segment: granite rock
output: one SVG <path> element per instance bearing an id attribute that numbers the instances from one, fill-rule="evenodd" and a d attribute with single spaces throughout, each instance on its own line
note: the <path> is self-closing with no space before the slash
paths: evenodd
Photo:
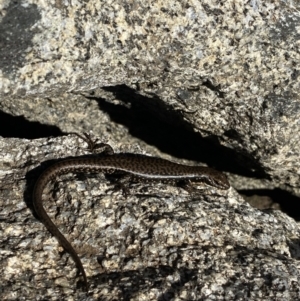
<path id="1" fill-rule="evenodd" d="M 87 154 L 78 137 L 73 135 L 51 139 L 37 139 L 32 141 L 17 139 L 0 139 L 1 159 L 0 235 L 1 261 L 0 270 L 2 279 L 0 296 L 4 300 L 34 299 L 63 300 L 71 297 L 77 300 L 257 300 L 277 299 L 284 300 L 296 300 L 300 298 L 298 288 L 300 284 L 299 259 L 299 227 L 295 221 L 278 210 L 259 211 L 248 204 L 231 188 L 227 190 L 218 190 L 212 187 L 203 187 L 198 193 L 190 194 L 181 188 L 165 184 L 139 183 L 130 185 L 130 194 L 126 196 L 114 188 L 114 183 L 99 175 L 69 174 L 58 178 L 49 185 L 44 196 L 44 205 L 51 218 L 70 241 L 78 253 L 86 270 L 90 287 L 88 294 L 82 291 L 82 285 L 73 262 L 68 254 L 64 253 L 56 240 L 35 217 L 32 207 L 32 188 L 38 175 L 57 158 Z M 115 151 L 121 150 L 114 144 Z"/>
<path id="2" fill-rule="evenodd" d="M 151 197 L 142 197 L 144 187 L 136 186 L 138 193 L 127 199 L 117 193 L 107 192 L 113 187 L 100 176 L 89 178 L 74 175 L 62 177 L 55 188 L 49 210 L 64 233 L 68 234 L 85 265 L 91 284 L 91 299 L 117 300 L 195 300 L 266 299 L 297 300 L 299 283 L 299 229 L 297 223 L 281 212 L 256 210 L 245 203 L 233 189 L 280 188 L 300 196 L 299 124 L 299 3 L 295 1 L 191 1 L 185 2 L 163 1 L 33 1 L 0 1 L 0 101 L 2 137 L 32 138 L 76 132 L 91 131 L 104 142 L 109 142 L 116 150 L 150 154 L 186 163 L 197 161 L 227 172 L 233 188 L 225 194 L 209 189 L 208 193 L 192 199 L 176 187 L 161 186 L 164 196 L 156 197 L 155 185 L 144 188 Z M 1 224 L 1 234 L 3 299 L 30 298 L 38 293 L 41 298 L 56 299 L 75 293 L 78 301 L 88 297 L 74 288 L 77 280 L 75 267 L 67 254 L 60 256 L 58 245 L 30 210 L 30 189 L 40 169 L 34 169 L 52 159 L 85 154 L 84 144 L 73 136 L 41 140 L 1 139 Z M 9 116 L 17 116 L 9 125 L 2 122 Z"/>

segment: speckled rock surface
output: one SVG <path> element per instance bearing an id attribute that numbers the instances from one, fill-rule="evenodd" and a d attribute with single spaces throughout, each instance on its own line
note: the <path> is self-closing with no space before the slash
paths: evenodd
<path id="1" fill-rule="evenodd" d="M 263 300 L 298 300 L 300 280 L 299 260 L 299 228 L 295 221 L 279 211 L 259 211 L 244 202 L 234 190 L 222 191 L 207 186 L 201 194 L 190 195 L 182 189 L 164 184 L 134 184 L 130 189 L 131 193 L 126 198 L 118 191 L 113 191 L 114 185 L 101 175 L 89 176 L 71 174 L 62 176 L 48 187 L 49 194 L 45 195 L 45 208 L 60 229 L 69 239 L 79 254 L 87 273 L 90 289 L 88 293 L 82 292 L 74 263 L 45 228 L 34 216 L 30 208 L 32 187 L 36 178 L 52 159 L 87 153 L 75 135 L 52 139 L 41 139 L 32 141 L 15 139 L 0 139 L 1 156 L 0 237 L 1 260 L 0 271 L 2 276 L 0 296 L 2 300 L 38 299 L 57 300 L 167 300 Z M 113 145 L 116 151 L 121 150 L 117 145 Z"/>
<path id="2" fill-rule="evenodd" d="M 182 3 L 171 1 L 71 1 L 33 1 L 14 2 L 1 0 L 0 67 L 0 84 L 1 110 L 16 115 L 22 115 L 29 119 L 58 125 L 63 129 L 70 129 L 70 123 L 78 131 L 86 128 L 99 134 L 99 126 L 95 125 L 98 116 L 81 114 L 67 115 L 74 110 L 71 99 L 89 111 L 93 111 L 93 103 L 80 98 L 77 94 L 92 95 L 98 99 L 109 97 L 103 87 L 123 85 L 133 90 L 140 105 L 150 107 L 158 117 L 174 122 L 169 113 L 176 112 L 184 122 L 188 123 L 191 129 L 205 137 L 215 137 L 221 145 L 236 152 L 243 158 L 238 160 L 241 165 L 272 179 L 277 186 L 299 193 L 300 174 L 299 145 L 299 63 L 299 2 L 283 1 L 190 1 Z M 55 124 L 57 112 L 64 116 Z M 46 121 L 42 115 L 52 115 Z M 161 107 L 166 112 L 161 117 Z M 52 106 L 49 112 L 49 100 Z"/>
<path id="3" fill-rule="evenodd" d="M 218 1 L 91 1 L 0 1 L 0 113 L 24 117 L 32 126 L 22 135 L 8 136 L 32 138 L 31 134 L 41 124 L 54 127 L 63 133 L 92 131 L 104 141 L 108 141 L 118 151 L 127 151 L 202 162 L 229 173 L 232 186 L 242 190 L 261 187 L 285 189 L 300 196 L 299 63 L 299 1 L 244 1 L 240 0 Z M 100 176 L 91 177 L 68 175 L 52 186 L 53 194 L 47 208 L 61 229 L 70 239 L 81 257 L 91 283 L 90 300 L 222 300 L 238 298 L 248 300 L 299 300 L 299 229 L 295 222 L 280 212 L 260 212 L 248 206 L 232 189 L 225 194 L 214 191 L 192 199 L 180 189 L 167 186 L 136 186 L 137 192 L 128 198 L 110 190 L 113 186 Z M 30 187 L 41 169 L 33 169 L 49 159 L 84 154 L 83 143 L 72 137 L 48 140 L 1 139 L 0 174 L 1 178 L 0 203 L 1 274 L 3 278 L 0 291 L 2 300 L 35 299 L 62 299 L 87 300 L 89 296 L 74 288 L 78 280 L 74 264 L 36 219 L 30 210 Z M 17 125 L 1 124 L 1 136 L 6 128 L 14 129 Z M 203 141 L 211 143 L 212 148 L 205 149 Z M 146 123 L 150 125 L 147 136 L 144 131 Z M 259 178 L 250 182 L 249 176 Z"/>

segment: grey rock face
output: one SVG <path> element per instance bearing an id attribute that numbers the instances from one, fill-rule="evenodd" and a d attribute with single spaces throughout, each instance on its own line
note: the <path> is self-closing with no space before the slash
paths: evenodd
<path id="1" fill-rule="evenodd" d="M 201 162 L 228 173 L 232 186 L 238 189 L 267 188 L 280 188 L 299 196 L 300 176 L 299 143 L 299 4 L 286 1 L 200 1 L 182 2 L 92 1 L 17 2 L 4 0 L 0 5 L 0 103 L 2 136 L 29 138 L 75 132 L 93 131 L 100 140 L 111 143 L 116 150 L 150 154 L 176 160 L 180 158 Z M 220 300 L 299 299 L 298 243 L 299 229 L 296 222 L 280 212 L 262 212 L 247 206 L 233 189 L 224 194 L 211 189 L 193 199 L 176 187 L 150 185 L 145 188 L 148 196 L 144 197 L 143 185 L 135 187 L 134 194 L 127 199 L 117 193 L 107 193 L 113 186 L 100 176 L 88 178 L 69 175 L 61 178 L 58 187 L 48 186 L 57 193 L 47 202 L 49 211 L 62 231 L 70 236 L 86 267 L 91 284 L 91 298 L 143 300 Z M 88 297 L 75 289 L 76 271 L 67 254 L 59 257 L 57 241 L 50 237 L 41 223 L 37 222 L 30 208 L 30 189 L 39 171 L 34 169 L 46 160 L 84 154 L 83 142 L 70 137 L 39 140 L 1 139 L 1 236 L 3 288 L 3 299 L 29 298 L 37 294 L 54 299 L 62 294 L 76 294 L 75 300 Z M 2 122 L 9 116 L 20 116 L 9 123 Z M 37 132 L 46 129 L 39 124 L 50 126 L 46 135 Z"/>

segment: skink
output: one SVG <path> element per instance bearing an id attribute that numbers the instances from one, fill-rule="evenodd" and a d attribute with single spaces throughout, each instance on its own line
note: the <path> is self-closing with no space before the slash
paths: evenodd
<path id="1" fill-rule="evenodd" d="M 35 184 L 33 194 L 33 202 L 34 208 L 39 218 L 43 223 L 51 234 L 55 236 L 66 251 L 71 255 L 83 277 L 86 290 L 88 290 L 87 277 L 81 261 L 73 247 L 52 221 L 46 212 L 43 206 L 43 200 L 42 195 L 47 184 L 58 176 L 69 173 L 96 173 L 100 172 L 104 173 L 121 172 L 137 181 L 149 180 L 167 182 L 178 184 L 183 184 L 194 185 L 201 182 L 220 189 L 228 189 L 230 185 L 225 175 L 211 168 L 198 166 L 191 166 L 179 164 L 164 159 L 148 156 L 122 153 L 122 154 L 100 155 L 93 157 L 76 157 L 68 159 L 64 159 L 55 163 L 46 169 L 40 176 Z M 110 145 L 105 145 L 111 150 Z"/>

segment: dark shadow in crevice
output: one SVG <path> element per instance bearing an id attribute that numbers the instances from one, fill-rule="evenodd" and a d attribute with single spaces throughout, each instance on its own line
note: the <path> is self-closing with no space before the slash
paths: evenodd
<path id="1" fill-rule="evenodd" d="M 176 111 L 172 108 L 167 106 L 162 100 L 155 96 L 151 98 L 144 96 L 138 94 L 136 90 L 130 88 L 124 85 L 104 87 L 103 89 L 113 93 L 115 98 L 121 103 L 117 104 L 113 103 L 103 98 L 91 95 L 85 97 L 98 101 L 99 109 L 108 114 L 112 121 L 123 125 L 127 127 L 131 135 L 144 141 L 148 144 L 156 146 L 160 150 L 173 156 L 205 163 L 216 169 L 250 177 L 267 178 L 267 176 L 259 165 L 247 155 L 243 154 L 237 154 L 235 150 L 222 146 L 219 142 L 219 138 L 213 135 L 203 138 L 200 133 L 195 133 L 192 126 L 184 118 L 184 114 L 195 114 L 182 111 Z"/>
<path id="2" fill-rule="evenodd" d="M 300 243 L 300 239 L 297 237 L 292 237 L 294 238 L 289 238 L 288 242 L 287 240 L 287 244 L 288 244 L 291 257 L 297 260 L 300 260 L 300 255 L 299 251 Z"/>
<path id="3" fill-rule="evenodd" d="M 26 120 L 24 116 L 14 116 L 4 112 L 0 110 L 0 136 L 5 137 L 9 137 L 29 139 L 35 139 L 44 137 L 55 136 L 61 136 L 64 134 L 59 128 L 55 126 L 45 125 L 38 122 L 33 122 Z"/>
<path id="4" fill-rule="evenodd" d="M 241 195 L 250 196 L 254 196 L 269 197 L 272 201 L 272 203 L 277 203 L 280 205 L 280 209 L 288 215 L 293 218 L 297 221 L 300 221 L 300 197 L 298 197 L 289 192 L 277 188 L 271 190 L 265 189 L 243 190 L 238 191 Z"/>

